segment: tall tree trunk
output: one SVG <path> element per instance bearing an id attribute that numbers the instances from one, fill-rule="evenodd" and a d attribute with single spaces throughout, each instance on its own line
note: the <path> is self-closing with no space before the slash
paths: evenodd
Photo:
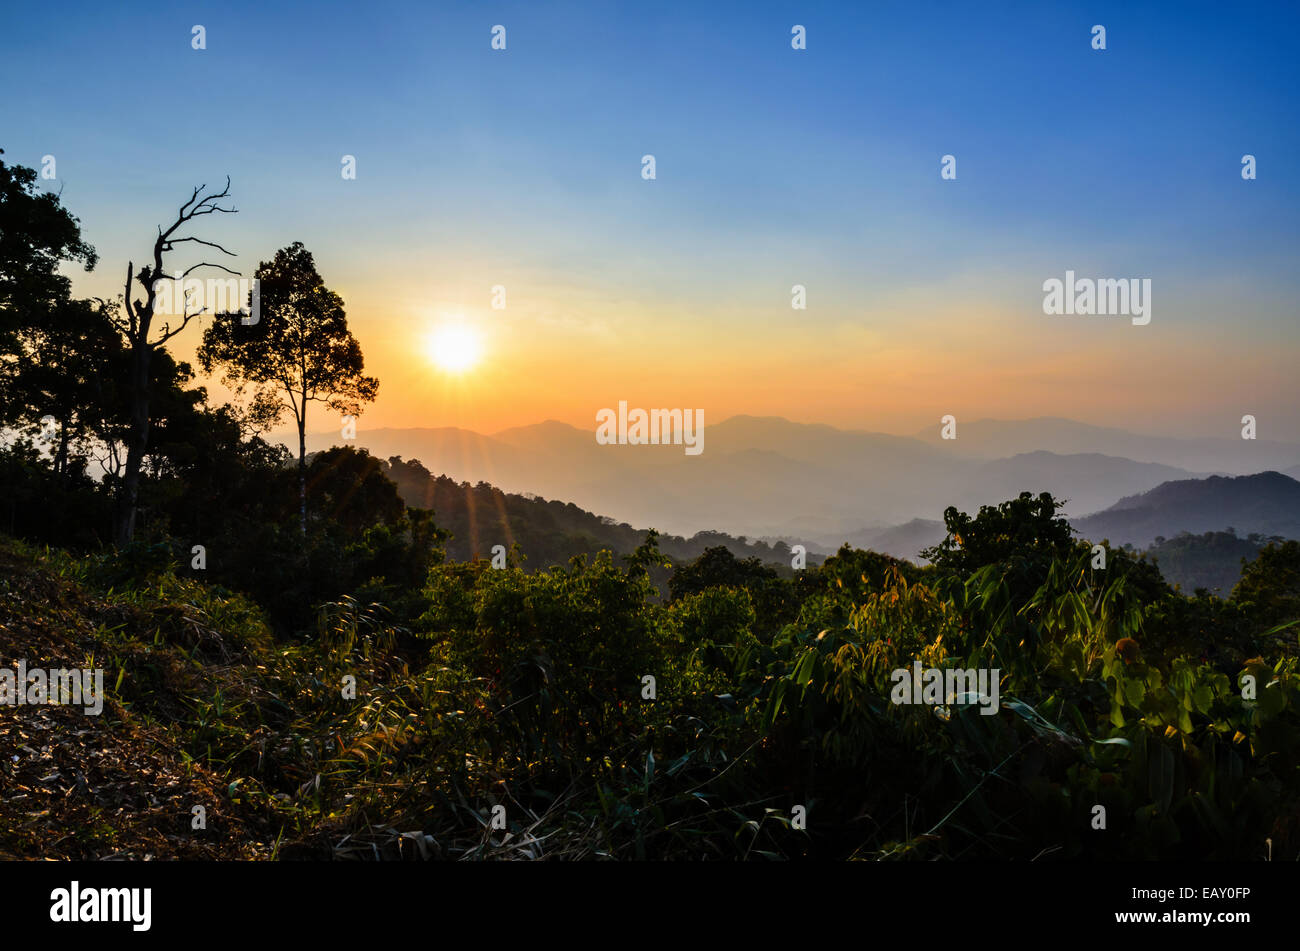
<path id="1" fill-rule="evenodd" d="M 126 462 L 119 502 L 118 521 L 116 532 L 118 547 L 126 547 L 133 541 L 138 505 L 138 495 L 140 476 L 147 443 L 149 424 L 149 402 L 148 379 L 150 351 L 148 347 L 136 346 L 132 355 L 131 421 Z"/>
<path id="2" fill-rule="evenodd" d="M 119 547 L 126 547 L 133 539 L 136 525 L 139 486 L 150 426 L 150 366 L 152 353 L 186 328 L 203 310 L 192 312 L 183 305 L 179 325 L 164 323 L 162 333 L 156 340 L 150 341 L 150 332 L 155 313 L 156 285 L 166 274 L 162 258 L 179 242 L 196 241 L 230 256 L 234 254 L 219 244 L 189 236 L 174 238 L 177 231 L 198 216 L 214 213 L 233 213 L 235 209 L 220 207 L 218 201 L 229 196 L 229 177 L 225 190 L 208 195 L 204 194 L 206 186 L 197 186 L 179 210 L 175 220 L 165 231 L 160 226 L 153 246 L 152 266 L 143 266 L 137 276 L 133 262 L 128 262 L 123 301 L 125 313 L 118 326 L 130 346 L 131 369 L 130 388 L 130 427 L 127 439 L 127 455 L 115 519 L 114 533 Z M 203 262 L 177 274 L 183 296 L 183 277 L 201 267 L 216 267 L 236 275 L 224 266 Z M 146 294 L 143 300 L 132 300 L 132 287 L 137 280 Z"/>
<path id="3" fill-rule="evenodd" d="M 68 448 L 69 439 L 66 422 L 61 422 L 59 443 L 54 460 L 54 468 L 56 476 L 61 484 L 67 484 Z"/>
<path id="4" fill-rule="evenodd" d="M 298 420 L 299 448 L 299 464 L 298 468 L 299 478 L 300 526 L 301 535 L 305 538 L 307 525 L 306 506 L 306 478 L 305 455 L 305 428 L 306 414 L 304 405 L 303 410 Z"/>

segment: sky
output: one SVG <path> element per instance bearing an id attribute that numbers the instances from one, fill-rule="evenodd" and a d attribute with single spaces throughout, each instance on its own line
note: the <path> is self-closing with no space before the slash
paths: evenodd
<path id="1" fill-rule="evenodd" d="M 197 184 L 230 185 L 238 215 L 207 217 L 193 233 L 239 252 L 230 264 L 247 275 L 294 240 L 305 242 L 327 284 L 339 293 L 380 391 L 360 427 L 456 426 L 488 432 L 554 418 L 593 429 L 596 411 L 617 405 L 702 408 L 707 423 L 741 413 L 908 434 L 941 419 L 1065 417 L 1163 435 L 1236 436 L 1243 413 L 1257 416 L 1260 438 L 1300 439 L 1300 323 L 1294 287 L 1300 223 L 1300 134 L 1296 106 L 1300 9 L 1296 4 L 1098 3 L 335 3 L 73 3 L 51 14 L 8 5 L 0 15 L 0 77 L 13 93 L 0 103 L 0 143 L 6 161 L 38 168 L 52 154 L 62 195 L 101 257 L 93 274 L 70 270 L 79 295 L 118 296 L 128 260 L 147 260 L 154 235 Z M 1043 314 L 1044 282 L 1070 270 L 1081 277 L 1151 279 L 1151 320 Z M 450 369 L 434 342 L 452 325 L 481 351 L 471 368 Z M 193 326 L 173 342 L 178 357 L 190 358 L 201 333 Z M 1242 180 L 1244 154 L 1256 156 L 1257 179 Z M 807 49 L 791 49 L 793 25 L 805 26 Z M 806 310 L 791 308 L 793 285 L 806 287 Z M 942 156 L 956 158 L 956 179 L 941 178 Z M 492 50 L 493 26 L 506 27 L 506 49 Z M 1106 27 L 1106 50 L 1092 49 L 1095 24 Z M 355 156 L 356 179 L 341 176 L 343 155 Z M 192 49 L 193 25 L 204 26 L 206 49 Z M 643 155 L 655 156 L 655 179 L 642 178 Z M 329 430 L 333 419 L 318 411 L 308 428 Z M 505 309 L 490 306 L 496 285 L 505 286 Z M 177 253 L 168 262 L 179 269 L 201 259 Z"/>

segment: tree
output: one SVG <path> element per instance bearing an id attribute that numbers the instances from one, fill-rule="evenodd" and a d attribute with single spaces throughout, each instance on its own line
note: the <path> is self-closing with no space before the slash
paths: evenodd
<path id="1" fill-rule="evenodd" d="M 113 370 L 122 367 L 124 351 L 107 305 L 102 301 L 65 299 L 54 302 L 46 311 L 47 318 L 16 329 L 17 344 L 4 390 L 5 414 L 18 431 L 46 440 L 47 434 L 46 420 L 56 423 L 51 450 L 55 475 L 63 479 L 68 473 L 73 454 L 85 455 L 79 448 L 88 437 L 103 437 L 111 422 L 114 408 L 118 402 Z"/>
<path id="2" fill-rule="evenodd" d="M 236 209 L 219 206 L 218 201 L 230 196 L 228 179 L 222 192 L 205 195 L 206 185 L 196 186 L 191 196 L 180 208 L 174 221 L 165 231 L 160 226 L 153 246 L 152 265 L 144 265 L 136 275 L 133 262 L 128 262 L 123 312 L 115 321 L 129 352 L 128 384 L 130 419 L 126 440 L 127 454 L 120 487 L 115 532 L 119 546 L 127 546 L 134 537 L 140 478 L 149 439 L 151 388 L 151 365 L 155 352 L 184 329 L 207 308 L 190 312 L 188 302 L 182 304 L 179 324 L 163 323 L 157 339 L 150 339 L 158 303 L 158 291 L 166 273 L 162 258 L 179 244 L 191 242 L 215 249 L 229 256 L 234 254 L 217 243 L 178 233 L 198 217 L 214 213 L 234 213 Z M 220 265 L 201 262 L 179 273 L 179 283 L 201 267 L 213 267 L 235 275 L 240 273 Z M 133 279 L 145 289 L 145 299 L 131 301 Z"/>
<path id="3" fill-rule="evenodd" d="M 314 455 L 308 468 L 309 492 L 314 510 L 328 513 L 330 521 L 340 525 L 350 534 L 358 535 L 371 525 L 394 522 L 401 518 L 405 507 L 394 482 L 387 477 L 383 461 L 353 447 L 334 447 Z"/>
<path id="4" fill-rule="evenodd" d="M 94 249 L 82 240 L 78 220 L 63 207 L 57 194 L 38 191 L 36 170 L 21 166 L 8 166 L 0 159 L 0 322 L 0 332 L 12 329 L 13 323 L 24 319 L 33 306 L 41 306 L 69 297 L 69 279 L 56 272 L 63 261 L 81 262 L 89 272 L 98 261 Z"/>
<path id="5" fill-rule="evenodd" d="M 1034 497 L 1030 492 L 1021 492 L 1017 498 L 995 506 L 983 505 L 974 518 L 951 506 L 943 512 L 947 536 L 939 545 L 924 550 L 919 553 L 942 571 L 966 576 L 987 565 L 1031 561 L 1042 564 L 1069 554 L 1075 545 L 1068 521 L 1056 513 L 1063 504 L 1046 492 Z"/>
<path id="6" fill-rule="evenodd" d="M 1282 542 L 1272 542 L 1261 550 L 1254 561 L 1247 563 L 1243 557 L 1241 578 L 1231 593 L 1232 600 L 1248 607 L 1257 623 L 1267 628 L 1283 623 L 1300 620 L 1300 541 L 1289 540 Z"/>
<path id="7" fill-rule="evenodd" d="M 224 370 L 223 380 L 237 395 L 252 387 L 254 402 L 275 399 L 275 419 L 286 410 L 292 412 L 298 431 L 299 508 L 301 533 L 305 538 L 307 519 L 307 476 L 305 434 L 309 402 L 317 401 L 340 413 L 358 415 L 364 402 L 374 401 L 379 380 L 363 375 L 364 363 L 360 345 L 349 331 L 342 299 L 325 285 L 310 253 L 299 241 L 260 265 L 256 274 L 260 289 L 260 320 L 245 325 L 238 314 L 222 314 L 206 331 L 197 356 L 207 372 L 220 365 Z"/>
<path id="8" fill-rule="evenodd" d="M 750 588 L 757 591 L 779 576 L 773 567 L 763 564 L 756 556 L 741 560 L 736 558 L 729 548 L 722 546 L 711 546 L 692 562 L 677 567 L 669 582 L 671 597 L 675 601 L 714 587 Z"/>
<path id="9" fill-rule="evenodd" d="M 8 166 L 0 159 L 0 423 L 34 426 L 33 412 L 43 416 L 48 409 L 35 400 L 30 388 L 18 391 L 19 381 L 32 370 L 33 334 L 42 344 L 59 335 L 65 318 L 79 324 L 89 305 L 70 306 L 70 280 L 57 272 L 61 262 L 79 262 L 92 271 L 97 261 L 94 249 L 82 240 L 78 220 L 63 207 L 57 194 L 38 191 L 36 170 L 21 166 Z"/>

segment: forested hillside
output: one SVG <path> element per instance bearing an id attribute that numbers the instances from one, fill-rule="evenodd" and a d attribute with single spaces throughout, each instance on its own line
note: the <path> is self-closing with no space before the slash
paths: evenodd
<path id="1" fill-rule="evenodd" d="M 1178 586 L 1189 595 L 1202 588 L 1215 595 L 1226 597 L 1241 579 L 1243 565 L 1254 560 L 1263 546 L 1270 542 L 1280 544 L 1286 541 L 1279 537 L 1267 539 L 1258 534 L 1243 538 L 1232 532 L 1210 532 L 1198 536 L 1183 532 L 1172 538 L 1158 538 L 1147 550 L 1148 555 L 1169 583 Z"/>
<path id="2" fill-rule="evenodd" d="M 125 857 L 876 858 L 1260 858 L 1267 838 L 1274 860 L 1300 857 L 1300 649 L 1300 545 L 1268 546 L 1230 600 L 1181 597 L 1146 563 L 1117 550 L 1099 571 L 1089 548 L 1072 542 L 1050 499 L 1026 496 L 971 517 L 949 512 L 950 537 L 927 569 L 849 548 L 788 580 L 718 549 L 672 573 L 670 601 L 660 604 L 645 570 L 660 559 L 651 538 L 624 567 L 603 556 L 538 573 L 434 558 L 413 591 L 386 574 L 370 579 L 364 598 L 342 593 L 290 637 L 277 636 L 266 608 L 174 563 L 122 567 L 112 555 L 75 556 L 3 541 L 0 653 L 53 665 L 103 665 L 110 689 L 100 718 L 62 707 L 0 720 L 10 755 L 0 764 L 0 851 L 13 856 Z M 997 699 L 947 696 L 900 706 L 891 672 L 913 665 L 995 670 Z M 422 607 L 395 624 L 395 608 L 409 599 Z M 189 826 L 195 804 L 209 816 L 203 832 Z"/>
<path id="3" fill-rule="evenodd" d="M 1075 527 L 1087 538 L 1145 547 L 1161 536 L 1168 538 L 1183 532 L 1198 534 L 1232 529 L 1243 536 L 1254 534 L 1300 538 L 1300 482 L 1275 470 L 1252 475 L 1166 482 L 1147 492 L 1124 498 L 1107 509 L 1074 521 Z"/>
<path id="4" fill-rule="evenodd" d="M 419 461 L 393 457 L 384 464 L 383 473 L 396 484 L 398 493 L 408 506 L 435 510 L 440 526 L 452 532 L 446 546 L 448 556 L 457 560 L 490 555 L 494 545 L 518 545 L 534 568 L 565 563 L 576 554 L 592 555 L 605 548 L 619 555 L 632 553 L 644 541 L 644 530 L 588 512 L 571 503 L 503 492 L 490 484 L 458 483 L 444 475 L 433 476 Z M 689 538 L 662 534 L 657 538 L 662 554 L 678 561 L 692 560 L 710 547 L 724 546 L 739 557 L 760 559 L 789 573 L 792 555 L 788 545 L 736 538 L 721 532 L 701 531 Z"/>

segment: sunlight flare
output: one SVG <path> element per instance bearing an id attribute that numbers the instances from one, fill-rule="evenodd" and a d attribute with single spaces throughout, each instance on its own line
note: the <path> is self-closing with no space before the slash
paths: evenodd
<path id="1" fill-rule="evenodd" d="M 434 364 L 445 372 L 462 373 L 473 369 L 480 361 L 483 349 L 482 338 L 477 330 L 464 322 L 449 322 L 438 326 L 428 337 L 428 354 Z"/>

